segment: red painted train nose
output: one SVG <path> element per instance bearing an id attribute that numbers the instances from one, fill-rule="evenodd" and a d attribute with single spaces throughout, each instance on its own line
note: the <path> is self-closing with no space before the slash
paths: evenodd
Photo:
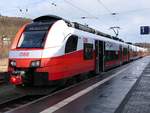
<path id="1" fill-rule="evenodd" d="M 10 83 L 16 85 L 21 85 L 23 82 L 23 77 L 19 75 L 15 76 L 11 76 L 10 79 Z"/>

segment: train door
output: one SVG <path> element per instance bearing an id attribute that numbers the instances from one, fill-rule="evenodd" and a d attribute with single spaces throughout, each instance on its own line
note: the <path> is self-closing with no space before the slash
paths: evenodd
<path id="1" fill-rule="evenodd" d="M 130 49 L 128 44 L 128 63 L 130 60 Z"/>
<path id="2" fill-rule="evenodd" d="M 120 45 L 119 49 L 120 47 L 120 56 L 119 54 L 120 60 L 119 58 L 120 62 L 120 66 L 122 64 L 124 59 L 123 58 L 123 54 L 124 50 L 122 46 Z"/>
<path id="3" fill-rule="evenodd" d="M 95 64 L 96 66 L 96 71 L 95 69 L 96 74 L 97 74 L 103 71 L 104 69 L 104 42 L 96 40 L 95 42 L 95 46 L 96 60 Z"/>

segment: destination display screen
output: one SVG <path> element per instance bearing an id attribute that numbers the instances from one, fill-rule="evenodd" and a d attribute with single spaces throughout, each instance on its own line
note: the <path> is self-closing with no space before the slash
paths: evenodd
<path id="1" fill-rule="evenodd" d="M 52 25 L 53 24 L 31 24 L 27 26 L 26 27 L 25 31 L 48 31 L 49 29 Z"/>
<path id="2" fill-rule="evenodd" d="M 44 46 L 44 42 L 46 37 L 47 31 L 35 31 L 29 32 L 31 31 L 27 31 L 23 33 L 20 39 L 18 44 L 18 48 L 42 48 Z"/>
<path id="3" fill-rule="evenodd" d="M 49 29 L 49 26 L 34 26 L 32 27 L 33 26 L 27 28 L 29 29 L 26 30 L 31 31 L 45 31 Z"/>

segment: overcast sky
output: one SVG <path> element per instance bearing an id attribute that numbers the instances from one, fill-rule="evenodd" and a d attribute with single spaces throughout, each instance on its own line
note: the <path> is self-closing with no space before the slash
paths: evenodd
<path id="1" fill-rule="evenodd" d="M 100 31 L 114 35 L 113 31 L 108 28 L 115 26 L 119 26 L 120 28 L 119 33 L 119 37 L 126 41 L 135 42 L 149 42 L 150 44 L 150 35 L 142 36 L 140 34 L 140 26 L 147 25 L 145 26 L 150 26 L 150 0 L 1 0 L 0 5 L 0 14 L 6 16 L 13 16 L 30 18 L 34 18 L 43 15 L 47 14 L 51 14 L 63 17 L 68 19 L 72 21 L 76 21 L 81 23 L 84 24 L 88 24 L 89 26 L 94 28 Z M 86 17 L 83 20 L 82 17 Z"/>

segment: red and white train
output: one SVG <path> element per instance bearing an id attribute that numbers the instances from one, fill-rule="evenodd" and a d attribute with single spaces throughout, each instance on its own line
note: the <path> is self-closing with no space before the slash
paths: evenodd
<path id="1" fill-rule="evenodd" d="M 100 32 L 88 27 L 74 22 L 70 22 L 62 18 L 55 16 L 49 15 L 47 16 L 42 16 L 34 19 L 32 23 L 27 24 L 22 27 L 17 34 L 11 48 L 9 55 L 9 65 L 8 69 L 10 74 L 11 74 L 10 78 L 10 82 L 15 85 L 29 84 L 38 85 L 47 85 L 52 82 L 78 75 L 82 73 L 94 71 L 94 72 L 99 73 L 113 67 L 118 66 L 126 62 L 142 57 L 146 51 L 146 49 L 126 43 L 119 39 L 111 36 L 107 34 Z"/>

